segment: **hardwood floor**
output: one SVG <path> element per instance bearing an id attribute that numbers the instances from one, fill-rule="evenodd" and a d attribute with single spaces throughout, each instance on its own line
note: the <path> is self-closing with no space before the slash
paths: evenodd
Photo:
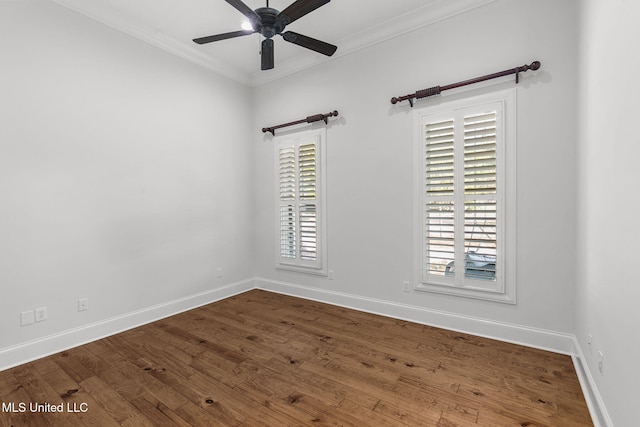
<path id="1" fill-rule="evenodd" d="M 287 426 L 292 425 L 401 426 L 588 426 L 592 424 L 570 357 L 267 292 L 255 290 L 5 371 L 0 372 L 0 426 Z"/>

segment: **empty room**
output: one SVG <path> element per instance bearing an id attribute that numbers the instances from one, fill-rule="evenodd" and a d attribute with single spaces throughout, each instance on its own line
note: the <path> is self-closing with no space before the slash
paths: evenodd
<path id="1" fill-rule="evenodd" d="M 640 30 L 640 4 L 629 0 L 188 0 L 0 0 L 0 426 L 268 426 L 295 425 L 404 426 L 636 426 L 639 382 L 640 279 L 635 265 L 640 147 L 636 125 Z"/>

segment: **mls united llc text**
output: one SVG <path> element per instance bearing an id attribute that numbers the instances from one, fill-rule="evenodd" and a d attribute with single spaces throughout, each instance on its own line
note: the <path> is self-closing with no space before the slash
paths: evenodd
<path id="1" fill-rule="evenodd" d="M 1 409 L 3 413 L 63 413 L 61 412 L 70 413 L 84 413 L 88 411 L 88 403 L 68 402 L 62 402 L 58 404 L 33 402 L 25 403 L 27 402 L 2 402 Z"/>

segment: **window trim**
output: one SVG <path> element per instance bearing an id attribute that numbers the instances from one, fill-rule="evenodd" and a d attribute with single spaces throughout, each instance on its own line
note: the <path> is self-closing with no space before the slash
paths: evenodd
<path id="1" fill-rule="evenodd" d="M 277 270 L 289 271 L 324 276 L 328 276 L 327 259 L 327 235 L 326 194 L 326 128 L 315 129 L 291 133 L 274 138 L 274 182 L 275 218 L 274 222 L 275 262 Z M 292 145 L 296 147 L 296 153 L 299 146 L 313 141 L 316 145 L 316 197 L 314 202 L 316 206 L 317 244 L 317 260 L 313 263 L 307 263 L 299 259 L 299 254 L 292 260 L 281 257 L 280 211 L 281 207 L 280 192 L 280 164 L 279 160 L 280 148 L 287 145 Z M 296 239 L 299 239 L 299 232 L 296 232 Z"/>
<path id="2" fill-rule="evenodd" d="M 414 241 L 414 276 L 415 290 L 511 304 L 516 304 L 516 186 L 516 88 L 468 98 L 445 101 L 439 104 L 415 109 L 413 117 L 414 127 Z M 500 225 L 504 235 L 498 243 L 502 248 L 504 255 L 502 273 L 502 280 L 496 283 L 495 289 L 484 289 L 456 284 L 449 280 L 433 281 L 425 281 L 423 277 L 425 241 L 423 218 L 424 199 L 424 136 L 423 121 L 426 117 L 453 113 L 457 110 L 475 108 L 494 103 L 501 103 L 504 143 L 497 156 L 502 157 L 504 170 L 498 172 L 499 186 L 504 186 L 504 190 L 495 195 L 501 200 L 503 220 Z"/>

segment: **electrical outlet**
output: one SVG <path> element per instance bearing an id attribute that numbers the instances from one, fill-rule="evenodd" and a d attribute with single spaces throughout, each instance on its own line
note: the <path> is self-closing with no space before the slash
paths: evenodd
<path id="1" fill-rule="evenodd" d="M 35 321 L 34 310 L 30 310 L 28 311 L 21 312 L 21 326 L 25 326 L 33 324 Z"/>
<path id="2" fill-rule="evenodd" d="M 329 270 L 328 273 L 328 278 L 329 280 L 333 280 L 334 278 L 334 272 L 333 270 Z"/>
<path id="3" fill-rule="evenodd" d="M 598 351 L 598 368 L 601 374 L 603 374 L 603 361 L 604 357 L 602 351 Z"/>
<path id="4" fill-rule="evenodd" d="M 410 292 L 410 282 L 408 281 L 404 281 L 402 282 L 403 286 L 403 292 Z"/>
<path id="5" fill-rule="evenodd" d="M 218 269 L 217 267 L 217 276 L 218 278 L 222 278 L 223 276 L 223 270 L 220 266 Z"/>
<path id="6" fill-rule="evenodd" d="M 587 342 L 588 348 L 589 353 L 592 353 L 592 346 L 593 338 L 591 334 L 589 334 L 587 338 Z"/>
<path id="7" fill-rule="evenodd" d="M 47 307 L 40 307 L 35 309 L 35 322 L 39 322 L 47 320 Z"/>
<path id="8" fill-rule="evenodd" d="M 79 312 L 88 310 L 88 298 L 83 298 L 78 300 L 78 310 Z"/>

